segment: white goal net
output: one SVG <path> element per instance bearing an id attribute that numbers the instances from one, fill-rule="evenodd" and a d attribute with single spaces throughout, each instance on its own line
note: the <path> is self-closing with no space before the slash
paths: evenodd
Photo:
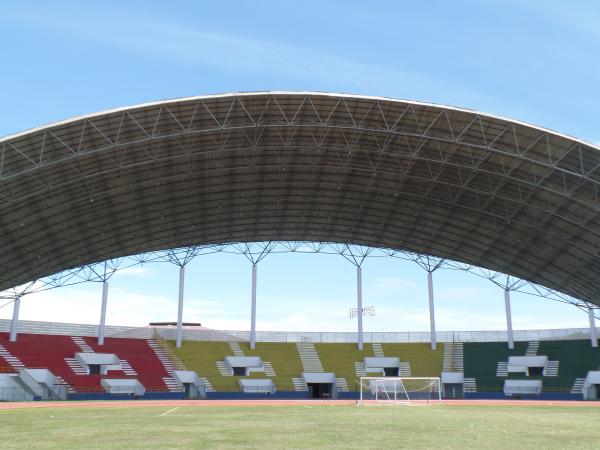
<path id="1" fill-rule="evenodd" d="M 430 402 L 441 403 L 441 381 L 439 377 L 360 377 L 360 403 L 367 401 L 400 403 L 421 402 L 431 403 Z"/>

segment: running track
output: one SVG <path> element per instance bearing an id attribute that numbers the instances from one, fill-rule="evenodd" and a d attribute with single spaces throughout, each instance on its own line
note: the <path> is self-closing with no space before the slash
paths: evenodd
<path id="1" fill-rule="evenodd" d="M 261 406 L 325 406 L 353 405 L 357 404 L 357 400 L 138 400 L 128 400 L 126 401 L 73 401 L 51 402 L 0 402 L 0 410 L 36 408 L 120 408 L 143 407 L 224 407 Z M 560 406 L 583 407 L 600 407 L 600 401 L 551 401 L 529 400 L 443 400 L 441 404 L 451 406 Z M 427 405 L 426 401 L 411 402 L 410 406 L 417 405 Z M 370 402 L 363 402 L 371 405 L 384 406 L 384 403 Z M 429 402 L 430 405 L 437 405 L 437 402 Z"/>

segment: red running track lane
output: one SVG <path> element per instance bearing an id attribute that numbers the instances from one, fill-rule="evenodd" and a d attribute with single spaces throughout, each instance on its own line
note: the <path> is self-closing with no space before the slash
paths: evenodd
<path id="1" fill-rule="evenodd" d="M 53 402 L 0 402 L 0 410 L 36 408 L 121 408 L 144 407 L 229 407 L 252 406 L 325 406 L 353 405 L 357 404 L 357 400 L 138 400 L 116 401 L 75 401 Z M 552 401 L 530 400 L 444 400 L 441 404 L 451 406 L 545 406 L 600 407 L 600 401 Z M 438 405 L 436 401 L 430 402 L 422 401 L 420 402 L 411 402 L 409 406 L 428 405 Z M 364 405 L 385 406 L 390 404 L 370 401 Z"/>

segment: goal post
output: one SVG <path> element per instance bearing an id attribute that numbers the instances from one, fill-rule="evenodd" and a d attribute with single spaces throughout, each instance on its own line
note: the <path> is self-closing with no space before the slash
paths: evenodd
<path id="1" fill-rule="evenodd" d="M 441 379 L 438 377 L 382 377 L 368 376 L 360 378 L 360 396 L 359 401 L 361 404 L 365 401 L 397 403 L 426 402 L 428 405 L 430 402 L 441 403 Z"/>

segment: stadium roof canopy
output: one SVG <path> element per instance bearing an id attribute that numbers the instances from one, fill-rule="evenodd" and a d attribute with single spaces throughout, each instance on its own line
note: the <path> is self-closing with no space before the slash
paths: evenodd
<path id="1" fill-rule="evenodd" d="M 0 290 L 70 268 L 126 255 L 199 244 L 266 241 L 301 241 L 334 242 L 399 249 L 451 259 L 509 274 L 600 305 L 600 148 L 542 128 L 464 109 L 391 99 L 311 92 L 267 92 L 228 94 L 170 100 L 93 114 L 23 132 L 0 140 Z"/>

